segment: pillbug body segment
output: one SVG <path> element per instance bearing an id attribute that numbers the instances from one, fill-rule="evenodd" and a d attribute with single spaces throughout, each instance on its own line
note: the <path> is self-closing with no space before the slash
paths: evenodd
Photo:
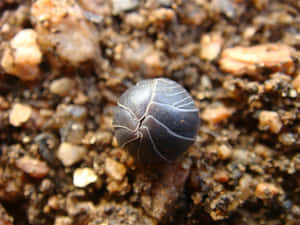
<path id="1" fill-rule="evenodd" d="M 141 81 L 126 91 L 120 98 L 118 102 L 118 106 L 114 116 L 114 120 L 113 125 L 118 142 L 122 147 L 127 149 L 134 157 L 138 162 L 147 163 L 154 163 L 164 161 L 169 162 L 173 161 L 182 153 L 194 142 L 197 132 L 199 124 L 198 110 L 195 105 L 193 99 L 183 87 L 174 81 L 164 78 L 150 79 Z"/>

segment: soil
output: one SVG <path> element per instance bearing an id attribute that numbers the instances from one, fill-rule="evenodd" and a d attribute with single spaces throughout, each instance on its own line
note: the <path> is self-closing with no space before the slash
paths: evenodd
<path id="1" fill-rule="evenodd" d="M 1 0 L 0 6 L 0 224 L 7 225 L 113 225 L 123 224 L 210 225 L 300 225 L 300 1 L 290 0 L 129 0 Z M 195 143 L 174 163 L 163 163 L 153 168 L 143 168 L 123 149 L 119 147 L 112 126 L 113 114 L 119 96 L 139 80 L 165 76 L 180 83 L 193 97 L 198 108 L 201 122 Z"/>

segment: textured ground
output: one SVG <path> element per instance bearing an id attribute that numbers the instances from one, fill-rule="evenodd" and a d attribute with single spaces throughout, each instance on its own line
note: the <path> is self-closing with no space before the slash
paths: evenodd
<path id="1" fill-rule="evenodd" d="M 300 1 L 290 0 L 130 0 L 38 0 L 34 1 L 2 0 L 0 6 L 0 225 L 35 225 L 83 225 L 153 224 L 212 225 L 300 225 L 300 26 Z M 159 169 L 148 170 L 140 169 L 129 154 L 118 146 L 112 128 L 113 111 L 120 94 L 140 80 L 155 77 L 167 77 L 181 83 L 193 96 L 200 111 L 199 116 L 201 120 L 197 140 L 187 153 L 174 164 L 161 165 Z"/>

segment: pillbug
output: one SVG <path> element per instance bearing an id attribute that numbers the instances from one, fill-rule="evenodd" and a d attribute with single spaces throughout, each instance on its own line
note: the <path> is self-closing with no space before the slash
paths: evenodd
<path id="1" fill-rule="evenodd" d="M 172 162 L 190 146 L 195 140 L 199 124 L 198 110 L 190 94 L 178 83 L 169 79 L 163 78 L 149 79 L 140 81 L 134 86 L 128 89 L 119 99 L 117 108 L 114 115 L 113 126 L 115 130 L 115 134 L 118 142 L 121 147 L 127 149 L 132 156 L 139 162 L 146 163 L 158 163 L 163 161 Z"/>

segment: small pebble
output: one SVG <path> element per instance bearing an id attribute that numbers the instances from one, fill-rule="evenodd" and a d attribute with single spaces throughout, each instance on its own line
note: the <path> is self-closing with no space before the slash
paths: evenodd
<path id="1" fill-rule="evenodd" d="M 48 175 L 49 171 L 49 169 L 46 163 L 36 159 L 34 159 L 28 156 L 24 156 L 16 161 L 16 166 L 20 169 L 22 170 L 29 175 L 34 178 L 42 178 Z"/>
<path id="2" fill-rule="evenodd" d="M 65 116 L 70 116 L 72 119 L 80 121 L 85 119 L 87 115 L 87 111 L 85 107 L 76 105 L 68 105 L 67 107 L 63 109 L 61 113 L 67 115 Z"/>
<path id="3" fill-rule="evenodd" d="M 130 46 L 125 47 L 120 58 L 120 63 L 124 65 L 125 66 L 130 68 L 130 70 L 135 71 L 139 70 L 143 72 L 147 77 L 162 76 L 164 75 L 165 71 L 166 62 L 164 53 L 161 51 L 155 48 L 148 42 L 137 43 L 133 42 Z"/>
<path id="4" fill-rule="evenodd" d="M 231 0 L 215 0 L 211 1 L 213 2 L 213 7 L 214 7 L 218 8 L 220 12 L 224 13 L 224 15 L 225 15 L 229 18 L 234 18 L 236 14 L 235 9 L 233 3 L 233 1 Z"/>
<path id="5" fill-rule="evenodd" d="M 224 171 L 218 171 L 218 172 L 214 174 L 214 179 L 219 182 L 224 183 L 226 183 L 229 179 L 230 178 L 228 172 Z"/>
<path id="6" fill-rule="evenodd" d="M 15 37 L 11 40 L 10 44 L 11 46 L 6 48 L 1 61 L 1 65 L 8 74 L 14 75 L 18 77 L 23 80 L 33 80 L 37 78 L 39 74 L 39 67 L 38 67 L 42 60 L 42 55 L 41 51 L 37 42 L 37 35 L 35 31 L 31 29 L 25 29 L 17 33 Z"/>
<path id="7" fill-rule="evenodd" d="M 292 56 L 296 50 L 286 45 L 274 44 L 266 44 L 264 45 L 259 45 L 251 47 L 240 47 L 228 48 L 223 51 L 219 62 L 221 68 L 224 72 L 228 72 L 234 75 L 239 76 L 246 74 L 254 75 L 258 73 L 259 65 L 266 68 L 273 68 L 277 70 L 289 72 L 293 65 L 293 61 Z"/>
<path id="8" fill-rule="evenodd" d="M 118 181 L 124 180 L 123 179 L 126 173 L 126 167 L 122 164 L 110 158 L 107 158 L 105 161 L 105 171 L 108 175 L 109 176 Z"/>
<path id="9" fill-rule="evenodd" d="M 93 132 L 88 132 L 82 141 L 85 144 L 90 144 L 103 145 L 110 144 L 112 142 L 112 138 L 113 138 L 111 133 L 106 131 L 99 131 L 95 133 Z"/>
<path id="10" fill-rule="evenodd" d="M 203 35 L 201 40 L 200 47 L 200 58 L 206 60 L 210 61 L 216 59 L 218 56 L 220 52 L 224 41 L 219 33 L 213 33 L 211 34 L 207 34 Z"/>
<path id="11" fill-rule="evenodd" d="M 162 25 L 166 23 L 171 21 L 175 16 L 176 15 L 174 11 L 170 9 L 163 8 L 159 8 L 151 12 L 151 13 L 148 20 L 152 24 L 158 25 L 156 26 Z"/>
<path id="12" fill-rule="evenodd" d="M 138 6 L 139 2 L 138 0 L 112 0 L 113 10 L 113 14 L 119 14 L 126 11 L 132 10 L 136 8 Z"/>
<path id="13" fill-rule="evenodd" d="M 60 209 L 60 200 L 57 196 L 53 195 L 55 196 L 52 196 L 48 198 L 48 202 L 47 205 L 52 209 L 56 210 Z"/>
<path id="14" fill-rule="evenodd" d="M 164 67 L 163 56 L 161 52 L 159 51 L 153 50 L 155 51 L 150 52 L 144 60 L 144 63 L 145 67 L 143 68 L 145 73 L 149 76 L 153 77 L 154 76 L 162 76 L 164 72 Z"/>
<path id="15" fill-rule="evenodd" d="M 95 138 L 95 143 L 98 144 L 110 144 L 112 140 L 112 134 L 110 132 L 102 131 L 98 131 L 97 133 L 96 131 Z"/>
<path id="16" fill-rule="evenodd" d="M 51 92 L 60 96 L 66 96 L 70 95 L 71 92 L 74 87 L 74 83 L 72 79 L 68 78 L 60 78 L 62 79 L 58 79 L 51 82 L 50 87 L 50 92 Z"/>
<path id="17" fill-rule="evenodd" d="M 125 18 L 125 24 L 126 24 L 135 28 L 139 28 L 140 29 L 145 27 L 146 26 L 146 22 L 145 18 L 141 15 L 137 13 L 133 12 L 134 13 L 128 13 Z"/>
<path id="18" fill-rule="evenodd" d="M 82 160 L 85 155 L 87 151 L 85 147 L 77 145 L 71 144 L 72 143 L 63 142 L 59 147 L 58 149 L 57 156 L 60 159 L 64 166 L 69 167 L 67 166 L 71 166 L 76 163 Z"/>
<path id="19" fill-rule="evenodd" d="M 297 90 L 297 91 L 300 95 L 300 74 L 298 74 L 294 79 L 292 82 L 293 87 Z"/>
<path id="20" fill-rule="evenodd" d="M 256 154 L 257 155 L 265 159 L 267 159 L 272 158 L 273 154 L 272 149 L 264 145 L 260 144 L 256 144 L 254 147 L 254 151 Z"/>
<path id="21" fill-rule="evenodd" d="M 130 185 L 128 183 L 127 179 L 121 182 L 117 181 L 118 180 L 113 180 L 109 181 L 106 187 L 108 192 L 110 192 L 112 194 L 124 195 L 124 194 L 128 193 L 128 192 L 130 189 Z"/>
<path id="22" fill-rule="evenodd" d="M 279 116 L 277 112 L 271 111 L 261 111 L 259 115 L 259 129 L 262 130 L 269 130 L 274 133 L 279 133 L 280 129 L 281 131 L 282 123 Z"/>
<path id="23" fill-rule="evenodd" d="M 229 159 L 232 155 L 232 148 L 227 145 L 224 144 L 220 145 L 217 149 L 218 157 L 223 160 Z"/>
<path id="24" fill-rule="evenodd" d="M 245 39 L 249 39 L 253 37 L 256 32 L 256 28 L 253 26 L 248 26 L 250 27 L 246 27 L 243 32 L 243 38 Z"/>
<path id="25" fill-rule="evenodd" d="M 60 127 L 60 132 L 61 140 L 74 144 L 79 144 L 81 143 L 83 138 L 84 138 L 85 133 L 85 129 L 83 124 L 78 122 L 71 121 L 67 123 L 61 128 Z"/>
<path id="26" fill-rule="evenodd" d="M 256 187 L 255 194 L 257 198 L 264 199 L 271 199 L 275 197 L 276 195 L 280 194 L 281 190 L 278 187 L 271 183 L 259 183 Z"/>
<path id="27" fill-rule="evenodd" d="M 73 175 L 73 182 L 74 186 L 82 188 L 87 186 L 92 183 L 95 183 L 97 180 L 97 176 L 94 170 L 93 170 L 89 168 L 80 168 L 76 169 Z"/>
<path id="28" fill-rule="evenodd" d="M 39 187 L 39 191 L 47 194 L 51 193 L 54 189 L 54 183 L 49 179 L 43 179 Z"/>
<path id="29" fill-rule="evenodd" d="M 56 61 L 58 57 L 73 65 L 78 65 L 83 62 L 97 58 L 99 55 L 98 41 L 99 35 L 97 28 L 89 21 L 85 17 L 84 12 L 75 0 L 38 0 L 33 2 L 31 9 L 31 17 L 34 22 L 35 30 L 38 35 L 39 44 L 46 47 L 46 48 L 51 54 L 47 57 L 53 57 Z"/>
<path id="30" fill-rule="evenodd" d="M 232 156 L 233 159 L 238 162 L 242 164 L 250 164 L 252 160 L 251 153 L 244 149 L 234 149 Z"/>
<path id="31" fill-rule="evenodd" d="M 234 111 L 232 108 L 229 108 L 223 105 L 211 105 L 204 109 L 204 110 L 201 115 L 201 118 L 207 122 L 209 123 L 216 124 L 226 120 L 227 119 L 231 116 Z"/>
<path id="32" fill-rule="evenodd" d="M 279 138 L 280 143 L 281 143 L 286 146 L 290 146 L 296 143 L 297 140 L 293 134 L 293 133 L 286 132 L 281 134 L 280 133 L 278 140 Z"/>
<path id="33" fill-rule="evenodd" d="M 172 4 L 172 0 L 156 0 L 157 3 L 162 6 L 166 7 L 170 7 Z"/>
<path id="34" fill-rule="evenodd" d="M 55 217 L 54 225 L 72 225 L 73 223 L 72 219 L 70 217 L 64 216 L 59 216 Z"/>
<path id="35" fill-rule="evenodd" d="M 96 23 L 100 24 L 103 20 L 103 17 L 94 13 L 87 11 L 85 11 L 84 9 L 83 14 L 87 20 L 90 20 L 88 21 L 98 24 Z"/>
<path id="36" fill-rule="evenodd" d="M 27 121 L 28 121 L 31 116 L 32 112 L 32 108 L 30 106 L 22 104 L 16 103 L 18 104 L 15 104 L 9 114 L 9 120 L 10 124 L 16 127 L 20 126 Z"/>
<path id="37" fill-rule="evenodd" d="M 292 89 L 290 90 L 289 91 L 288 96 L 291 98 L 296 98 L 298 96 L 298 92 L 296 90 Z"/>

